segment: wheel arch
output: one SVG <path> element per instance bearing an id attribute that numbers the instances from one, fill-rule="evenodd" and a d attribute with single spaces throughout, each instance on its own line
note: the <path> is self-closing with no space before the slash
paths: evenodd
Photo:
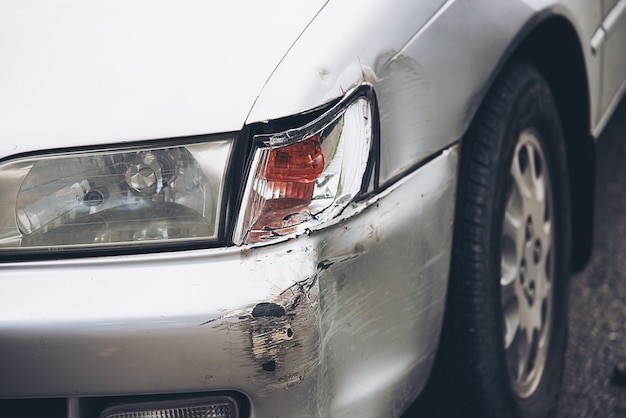
<path id="1" fill-rule="evenodd" d="M 514 60 L 525 60 L 535 66 L 548 82 L 554 97 L 563 129 L 567 151 L 567 158 L 572 216 L 572 272 L 581 271 L 591 258 L 593 237 L 595 172 L 595 143 L 591 133 L 589 84 L 582 46 L 576 31 L 570 22 L 564 16 L 552 16 L 539 21 L 529 23 L 530 28 L 526 28 L 500 67 L 504 69 L 505 63 Z"/>
<path id="2" fill-rule="evenodd" d="M 595 145 L 591 132 L 589 87 L 585 62 L 581 43 L 573 26 L 564 17 L 552 17 L 542 22 L 525 38 L 516 51 L 515 56 L 527 60 L 537 67 L 549 84 L 555 99 L 564 132 L 570 185 L 572 218 L 572 271 L 580 271 L 591 258 L 593 237 L 593 220 L 595 173 Z"/>

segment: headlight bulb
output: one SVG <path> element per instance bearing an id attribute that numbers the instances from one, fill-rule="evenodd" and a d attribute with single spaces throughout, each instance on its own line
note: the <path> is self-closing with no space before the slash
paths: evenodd
<path id="1" fill-rule="evenodd" d="M 145 152 L 138 155 L 137 161 L 130 165 L 125 174 L 125 178 L 126 182 L 131 189 L 143 196 L 152 196 L 157 194 L 163 189 L 163 179 L 161 166 L 155 154 L 151 152 Z"/>

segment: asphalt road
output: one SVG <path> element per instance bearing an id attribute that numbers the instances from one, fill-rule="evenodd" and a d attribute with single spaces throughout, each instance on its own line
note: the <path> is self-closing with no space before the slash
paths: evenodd
<path id="1" fill-rule="evenodd" d="M 626 361 L 626 98 L 624 98 L 598 142 L 596 150 L 597 165 L 595 199 L 594 250 L 591 260 L 583 271 L 572 277 L 570 291 L 569 337 L 563 386 L 556 418 L 599 418 L 626 417 L 626 387 L 615 386 L 611 381 L 614 365 L 619 361 Z M 439 417 L 448 418 L 442 411 L 441 403 L 446 401 L 440 390 L 432 389 L 436 392 L 423 394 L 403 418 L 422 417 Z"/>
<path id="2" fill-rule="evenodd" d="M 559 404 L 558 418 L 573 417 L 626 417 L 626 387 L 617 387 L 610 382 L 614 365 L 617 361 L 626 360 L 626 98 L 621 104 L 598 142 L 595 211 L 594 252 L 592 259 L 583 271 L 572 278 L 570 300 L 569 340 L 563 389 Z"/>

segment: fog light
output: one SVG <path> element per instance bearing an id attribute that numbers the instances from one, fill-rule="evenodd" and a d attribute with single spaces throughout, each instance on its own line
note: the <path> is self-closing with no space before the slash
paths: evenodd
<path id="1" fill-rule="evenodd" d="M 126 404 L 108 408 L 101 413 L 100 418 L 211 418 L 238 418 L 239 414 L 236 402 L 231 397 L 213 397 L 209 398 L 180 400 L 173 401 Z"/>

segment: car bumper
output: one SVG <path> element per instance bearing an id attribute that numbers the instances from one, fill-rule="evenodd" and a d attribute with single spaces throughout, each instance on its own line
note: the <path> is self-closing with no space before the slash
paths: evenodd
<path id="1" fill-rule="evenodd" d="M 455 145 L 376 196 L 352 206 L 336 224 L 273 245 L 71 260 L 4 264 L 0 272 L 0 371 L 0 399 L 68 397 L 68 405 L 80 405 L 75 399 L 135 395 L 233 391 L 248 398 L 251 416 L 397 416 L 422 388 L 430 372 L 442 321 L 450 258 L 458 150 Z"/>

